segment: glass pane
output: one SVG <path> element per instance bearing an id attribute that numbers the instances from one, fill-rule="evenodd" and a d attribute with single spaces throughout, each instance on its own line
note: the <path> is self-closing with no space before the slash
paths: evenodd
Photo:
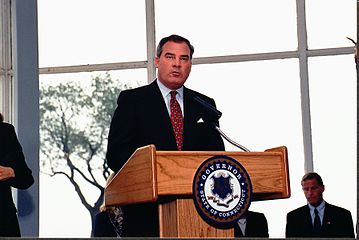
<path id="1" fill-rule="evenodd" d="M 296 6 L 294 0 L 286 0 L 268 1 L 258 0 L 254 1 L 236 0 L 225 1 L 225 3 L 211 0 L 184 0 L 179 3 L 173 0 L 155 0 L 156 14 L 156 33 L 157 41 L 164 37 L 174 33 L 187 37 L 193 44 L 195 48 L 195 57 L 199 57 L 215 55 L 230 55 L 248 53 L 258 53 L 262 52 L 296 50 L 297 48 L 296 17 Z"/>
<path id="2" fill-rule="evenodd" d="M 95 182 L 101 186 L 105 185 L 104 172 L 104 166 L 107 138 L 110 122 L 117 100 L 118 95 L 121 90 L 146 84 L 147 73 L 145 69 L 134 70 L 111 71 L 107 73 L 101 72 L 70 74 L 40 75 L 40 110 L 41 114 L 40 123 L 40 205 L 40 237 L 91 237 L 91 223 L 90 210 L 99 210 L 93 205 L 98 201 L 102 203 L 99 199 L 101 189 L 96 186 Z M 80 191 L 75 191 L 74 186 L 65 175 L 71 176 L 71 169 L 75 171 L 73 180 L 79 185 Z M 66 160 L 70 160 L 73 164 L 83 175 L 72 169 Z M 86 208 L 80 199 L 79 194 L 83 197 L 91 209 Z M 83 176 L 87 177 L 89 181 L 85 180 Z M 144 81 L 136 81 L 141 78 Z M 95 82 L 99 85 L 91 85 Z M 87 170 L 89 165 L 91 171 Z"/>
<path id="3" fill-rule="evenodd" d="M 106 1 L 96 0 L 91 1 L 85 0 L 54 0 L 50 1 L 44 0 L 38 0 L 38 7 L 39 37 L 39 66 L 42 67 L 104 63 L 125 61 L 146 60 L 146 51 L 145 10 L 145 0 L 129 1 L 124 1 L 110 0 Z"/>
<path id="4" fill-rule="evenodd" d="M 316 0 L 314 1 L 306 1 L 307 34 L 308 38 L 308 48 L 310 49 L 355 46 L 345 37 L 349 37 L 355 40 L 357 35 L 356 31 L 357 27 L 357 23 L 356 16 L 357 12 L 356 1 L 352 0 L 334 0 L 330 1 L 326 0 Z"/>
<path id="5" fill-rule="evenodd" d="M 355 64 L 352 55 L 321 57 L 309 58 L 309 69 L 311 112 L 314 162 L 314 170 L 319 172 L 322 176 L 326 189 L 324 193 L 324 199 L 333 204 L 346 208 L 351 211 L 354 223 L 356 223 L 357 195 L 357 81 Z M 348 183 L 345 190 L 338 194 L 339 189 L 342 189 L 342 183 Z"/>
<path id="6" fill-rule="evenodd" d="M 288 148 L 290 176 L 291 183 L 299 183 L 304 171 L 304 157 L 303 153 L 299 75 L 297 58 L 288 60 L 279 60 L 224 64 L 194 65 L 190 77 L 186 82 L 186 86 L 203 93 L 215 99 L 217 107 L 223 114 L 220 120 L 220 126 L 223 132 L 235 141 L 252 151 L 263 151 L 267 149 L 284 145 Z M 298 202 L 303 202 L 301 188 L 293 185 L 291 198 L 287 200 L 277 200 L 252 203 L 251 210 L 263 212 L 267 218 L 269 226 L 270 237 L 284 237 L 284 229 L 286 212 L 298 206 Z M 233 151 L 240 151 L 240 150 L 226 142 L 226 150 Z"/>

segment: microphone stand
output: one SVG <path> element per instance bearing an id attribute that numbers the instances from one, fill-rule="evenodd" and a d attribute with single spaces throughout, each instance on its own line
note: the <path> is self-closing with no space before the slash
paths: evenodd
<path id="1" fill-rule="evenodd" d="M 249 150 L 240 144 L 236 142 L 231 139 L 225 134 L 224 133 L 218 126 L 215 125 L 217 124 L 213 124 L 215 128 L 220 134 L 223 137 L 230 143 L 235 146 L 246 152 L 250 152 Z"/>
<path id="2" fill-rule="evenodd" d="M 241 145 L 242 144 L 237 143 L 224 134 L 219 127 L 218 122 L 217 124 L 218 119 L 222 116 L 222 113 L 213 106 L 202 99 L 198 96 L 191 94 L 192 98 L 199 104 L 204 107 L 207 112 L 210 115 L 209 120 L 208 118 L 210 124 L 218 131 L 220 135 L 224 138 L 230 143 L 237 147 L 246 152 L 250 152 L 248 149 Z"/>

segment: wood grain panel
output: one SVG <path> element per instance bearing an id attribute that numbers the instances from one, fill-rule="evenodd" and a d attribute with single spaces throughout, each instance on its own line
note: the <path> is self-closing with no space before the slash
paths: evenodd
<path id="1" fill-rule="evenodd" d="M 157 192 L 157 179 L 155 159 L 155 148 L 152 144 L 151 146 L 140 148 L 132 155 L 130 159 L 116 175 L 106 188 L 105 191 L 105 205 L 115 205 L 117 204 L 124 205 L 132 203 L 148 202 L 152 202 L 156 201 L 158 197 Z"/>
<path id="2" fill-rule="evenodd" d="M 165 151 L 156 151 L 157 163 L 158 196 L 167 195 L 176 195 L 174 194 L 188 195 L 192 195 L 192 186 L 194 175 L 201 163 L 210 157 L 217 155 L 225 155 L 235 159 L 246 169 L 251 179 L 254 194 L 265 198 L 264 196 L 280 198 L 285 198 L 290 196 L 289 184 L 288 167 L 285 146 L 264 152 L 209 152 L 199 152 L 187 151 L 189 152 Z M 258 201 L 263 199 L 254 199 Z"/>
<path id="3" fill-rule="evenodd" d="M 156 151 L 154 144 L 137 149 L 136 151 L 108 185 L 105 189 L 105 203 L 107 206 L 112 205 L 125 205 L 134 203 L 149 202 L 158 202 L 159 206 L 160 236 L 165 237 L 188 238 L 186 237 L 209 238 L 232 238 L 234 235 L 233 229 L 219 229 L 209 225 L 198 215 L 192 199 L 192 185 L 195 173 L 204 160 L 214 156 L 227 156 L 235 159 L 242 164 L 250 176 L 253 188 L 253 200 L 261 200 L 287 198 L 290 197 L 290 188 L 287 150 L 285 146 L 281 147 L 269 149 L 263 152 L 222 152 L 186 151 Z"/>
<path id="4" fill-rule="evenodd" d="M 190 237 L 197 238 L 234 238 L 234 232 L 233 228 L 227 229 L 219 229 L 213 227 L 207 223 L 199 216 L 195 207 L 192 199 L 178 199 L 168 203 L 164 203 L 160 205 L 160 230 L 161 228 L 160 237 L 167 237 L 186 238 Z"/>
<path id="5" fill-rule="evenodd" d="M 253 190 L 253 201 L 286 198 L 290 197 L 290 187 L 289 183 L 287 151 L 286 146 L 266 150 L 265 152 L 247 152 L 213 151 L 209 152 L 201 151 L 156 151 L 154 145 L 150 145 L 138 149 L 124 166 L 105 190 L 105 199 L 106 205 L 136 203 L 148 201 L 156 201 L 158 197 L 164 196 L 183 195 L 192 195 L 192 186 L 194 175 L 202 162 L 213 156 L 227 156 L 236 159 L 247 171 L 251 179 Z"/>

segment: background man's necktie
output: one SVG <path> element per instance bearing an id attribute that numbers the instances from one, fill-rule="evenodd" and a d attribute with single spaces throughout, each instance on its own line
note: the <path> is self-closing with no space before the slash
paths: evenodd
<path id="1" fill-rule="evenodd" d="M 315 215 L 314 220 L 314 231 L 317 237 L 318 235 L 319 237 L 321 230 L 321 223 L 320 218 L 318 214 L 318 211 L 315 207 L 314 211 Z"/>
<path id="2" fill-rule="evenodd" d="M 178 150 L 182 150 L 183 142 L 183 117 L 181 109 L 179 104 L 176 99 L 176 96 L 177 92 L 175 91 L 171 91 L 170 108 L 171 116 L 171 120 L 175 136 Z"/>

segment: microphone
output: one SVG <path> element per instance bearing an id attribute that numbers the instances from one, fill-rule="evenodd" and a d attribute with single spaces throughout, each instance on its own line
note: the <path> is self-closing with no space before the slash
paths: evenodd
<path id="1" fill-rule="evenodd" d="M 193 94 L 193 100 L 194 100 L 201 105 L 205 110 L 206 108 L 207 114 L 208 112 L 215 121 L 216 122 L 222 115 L 222 113 L 213 106 L 199 97 L 199 96 Z M 217 126 L 217 123 L 216 124 Z"/>
<path id="2" fill-rule="evenodd" d="M 235 146 L 246 152 L 250 152 L 249 150 L 242 145 L 238 143 L 237 143 L 231 139 L 225 134 L 223 132 L 219 127 L 218 119 L 222 116 L 222 112 L 221 112 L 218 110 L 212 105 L 205 101 L 201 98 L 198 96 L 194 94 L 191 94 L 193 100 L 194 100 L 203 107 L 210 116 L 211 118 L 209 121 L 210 125 L 211 125 L 218 131 L 220 135 L 224 138 L 230 143 Z M 206 119 L 203 120 L 207 120 L 207 117 Z"/>

